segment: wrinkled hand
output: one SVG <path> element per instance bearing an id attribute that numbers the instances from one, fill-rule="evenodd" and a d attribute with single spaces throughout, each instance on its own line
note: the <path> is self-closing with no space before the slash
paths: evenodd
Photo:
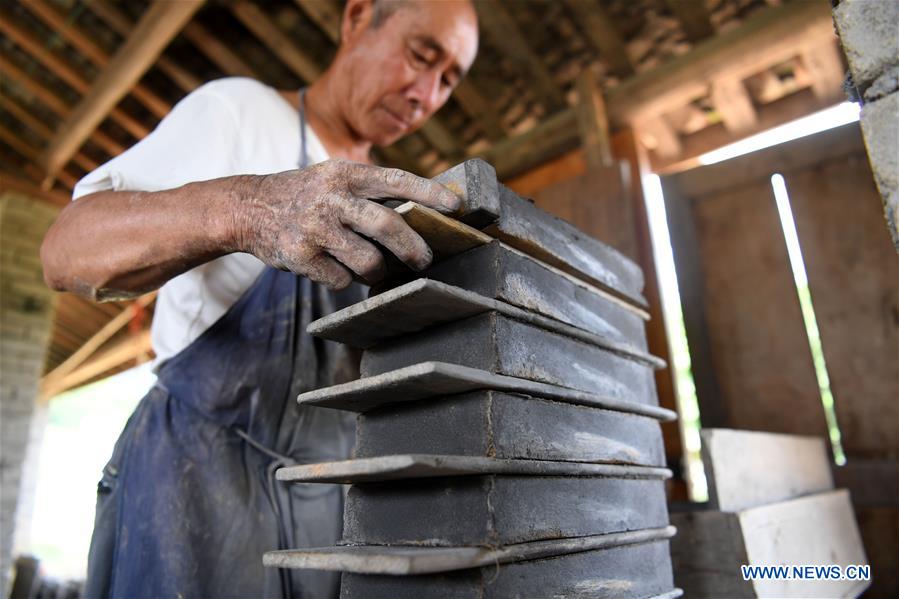
<path id="1" fill-rule="evenodd" d="M 384 255 L 365 237 L 375 240 L 413 269 L 419 270 L 429 266 L 433 255 L 422 238 L 408 226 L 399 214 L 377 202 L 389 199 L 411 200 L 442 212 L 452 212 L 460 207 L 460 199 L 442 185 L 404 171 L 339 160 L 330 160 L 305 169 L 249 178 L 240 198 L 240 251 L 251 253 L 271 266 L 303 275 L 337 290 L 351 284 L 353 272 L 368 283 L 378 282 L 385 274 Z"/>

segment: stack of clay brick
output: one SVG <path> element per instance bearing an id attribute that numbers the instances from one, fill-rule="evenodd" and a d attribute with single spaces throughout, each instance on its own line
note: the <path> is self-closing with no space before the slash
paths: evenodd
<path id="1" fill-rule="evenodd" d="M 664 365 L 646 351 L 641 270 L 621 255 L 499 185 L 491 166 L 476 160 L 459 165 L 437 178 L 465 198 L 465 211 L 458 222 L 413 205 L 397 208 L 436 250 L 439 262 L 413 280 L 395 282 L 369 299 L 311 324 L 310 333 L 364 349 L 361 380 L 300 395 L 300 404 L 358 412 L 355 458 L 346 461 L 288 467 L 277 472 L 283 482 L 348 483 L 342 543 L 335 547 L 273 551 L 265 555 L 266 566 L 342 570 L 341 597 L 675 597 L 667 540 L 674 534 L 666 509 L 664 456 L 660 424 L 675 414 L 658 406 L 653 370 Z"/>

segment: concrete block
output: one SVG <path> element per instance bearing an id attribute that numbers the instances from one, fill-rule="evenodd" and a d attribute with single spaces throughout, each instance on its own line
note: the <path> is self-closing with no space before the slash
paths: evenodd
<path id="1" fill-rule="evenodd" d="M 447 396 L 469 392 L 475 390 L 492 389 L 579 405 L 590 406 L 646 416 L 663 421 L 674 421 L 677 413 L 660 407 L 612 399 L 596 394 L 579 391 L 565 387 L 491 373 L 486 371 L 459 365 L 439 362 L 422 362 L 411 366 L 329 387 L 310 391 L 299 395 L 298 402 L 305 405 L 316 406 L 359 412 L 365 412 L 386 405 L 439 400 Z"/>
<path id="2" fill-rule="evenodd" d="M 672 472 L 663 468 L 610 464 L 601 464 L 532 460 L 514 460 L 483 457 L 450 455 L 398 454 L 396 455 L 297 465 L 280 468 L 276 472 L 276 479 L 284 482 L 360 484 L 412 479 L 458 477 L 493 474 L 515 476 L 560 477 L 599 476 L 640 479 L 644 478 L 668 479 Z"/>
<path id="3" fill-rule="evenodd" d="M 647 347 L 644 322 L 649 315 L 619 300 L 610 294 L 557 271 L 499 242 L 493 242 L 437 263 L 418 274 L 422 277 L 439 281 L 534 312 L 635 347 L 645 351 Z"/>
<path id="4" fill-rule="evenodd" d="M 702 441 L 702 455 L 709 486 L 710 507 L 719 511 L 733 512 L 833 489 L 831 462 L 823 438 L 725 429 L 703 429 L 701 433 Z"/>
<path id="5" fill-rule="evenodd" d="M 701 511 L 671 514 L 671 521 L 679 531 L 671 546 L 676 582 L 688 596 L 701 598 L 784 597 L 857 597 L 871 583 L 857 580 L 772 579 L 743 581 L 740 565 L 776 566 L 831 565 L 865 565 L 867 562 L 847 490 L 837 490 L 736 512 Z"/>
<path id="6" fill-rule="evenodd" d="M 463 200 L 463 208 L 458 219 L 474 227 L 481 228 L 497 220 L 500 213 L 499 185 L 497 181 L 495 169 L 488 163 L 480 159 L 472 159 L 459 164 L 436 176 L 434 180 L 442 184 L 450 189 Z"/>
<path id="7" fill-rule="evenodd" d="M 595 477 L 550 477 L 488 475 L 401 481 L 351 486 L 346 498 L 342 544 L 447 546 L 502 545 L 663 527 L 668 524 L 664 481 L 660 479 L 638 479 Z"/>
<path id="8" fill-rule="evenodd" d="M 666 464 L 659 422 L 648 417 L 574 405 L 493 391 L 477 391 L 438 399 L 432 402 L 411 402 L 382 407 L 360 416 L 357 423 L 354 457 L 363 458 L 408 453 L 465 455 L 513 459 L 618 463 L 662 467 Z"/>
<path id="9" fill-rule="evenodd" d="M 861 88 L 865 88 L 889 67 L 899 64 L 899 3 L 892 0 L 842 0 L 833 11 L 834 19 L 854 82 Z"/>
<path id="10" fill-rule="evenodd" d="M 665 367 L 663 361 L 631 345 L 605 337 L 464 289 L 428 279 L 417 279 L 333 313 L 308 325 L 307 332 L 319 337 L 337 341 L 358 348 L 368 348 L 401 336 L 492 311 L 521 322 L 592 344 L 643 362 L 657 368 Z"/>
<path id="11" fill-rule="evenodd" d="M 425 361 L 449 362 L 508 376 L 523 378 L 593 393 L 615 400 L 658 406 L 652 367 L 587 343 L 509 319 L 496 313 L 487 313 L 403 337 L 366 351 L 363 355 L 361 367 L 362 376 L 371 376 Z"/>
<path id="12" fill-rule="evenodd" d="M 895 246 L 899 250 L 899 92 L 895 92 L 876 101 L 867 103 L 862 107 L 861 124 L 870 164 L 879 190 L 884 201 L 885 216 Z M 899 12 L 899 3 L 885 2 L 896 7 Z"/>
<path id="13" fill-rule="evenodd" d="M 673 598 L 682 595 L 673 585 L 667 541 L 645 543 L 575 553 L 559 557 L 519 562 L 506 565 L 489 565 L 476 569 L 440 574 L 397 577 L 346 573 L 342 576 L 341 599 L 500 599 L 534 597 L 568 597 Z"/>

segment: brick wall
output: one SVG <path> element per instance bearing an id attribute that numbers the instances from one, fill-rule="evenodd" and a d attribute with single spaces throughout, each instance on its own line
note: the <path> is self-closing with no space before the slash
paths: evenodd
<path id="1" fill-rule="evenodd" d="M 46 230 L 55 217 L 57 209 L 16 192 L 5 191 L 0 194 L 0 592 L 6 597 L 17 506 L 22 482 L 22 465 L 32 431 L 31 424 L 43 362 L 51 328 L 54 306 L 54 294 L 43 283 L 39 254 L 40 243 Z"/>

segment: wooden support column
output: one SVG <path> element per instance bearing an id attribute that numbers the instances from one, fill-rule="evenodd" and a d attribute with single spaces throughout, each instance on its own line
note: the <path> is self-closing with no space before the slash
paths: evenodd
<path id="1" fill-rule="evenodd" d="M 578 78 L 577 87 L 579 97 L 578 110 L 578 123 L 582 146 L 586 154 L 588 166 L 596 167 L 610 167 L 614 162 L 609 135 L 609 125 L 606 112 L 605 102 L 595 74 L 589 69 L 585 69 Z"/>
<path id="2" fill-rule="evenodd" d="M 41 157 L 42 165 L 51 177 L 65 164 L 134 84 L 138 81 L 171 41 L 202 5 L 202 0 L 182 0 L 178 2 L 166 2 L 158 0 L 145 13 L 129 38 L 94 83 L 90 91 L 82 100 L 51 142 Z"/>
<path id="3" fill-rule="evenodd" d="M 677 398 L 674 375 L 674 367 L 668 340 L 665 317 L 661 297 L 642 180 L 643 176 L 648 173 L 648 159 L 635 130 L 628 129 L 616 133 L 612 139 L 612 146 L 615 157 L 626 162 L 629 176 L 629 198 L 633 214 L 638 262 L 644 273 L 645 283 L 643 293 L 649 305 L 650 320 L 647 324 L 648 347 L 650 352 L 666 361 L 668 368 L 654 372 L 661 407 L 677 411 Z M 684 455 L 683 443 L 678 424 L 674 422 L 662 424 L 666 453 L 670 465 L 678 466 Z M 681 477 L 671 482 L 671 500 L 686 501 L 688 497 L 685 479 Z"/>

